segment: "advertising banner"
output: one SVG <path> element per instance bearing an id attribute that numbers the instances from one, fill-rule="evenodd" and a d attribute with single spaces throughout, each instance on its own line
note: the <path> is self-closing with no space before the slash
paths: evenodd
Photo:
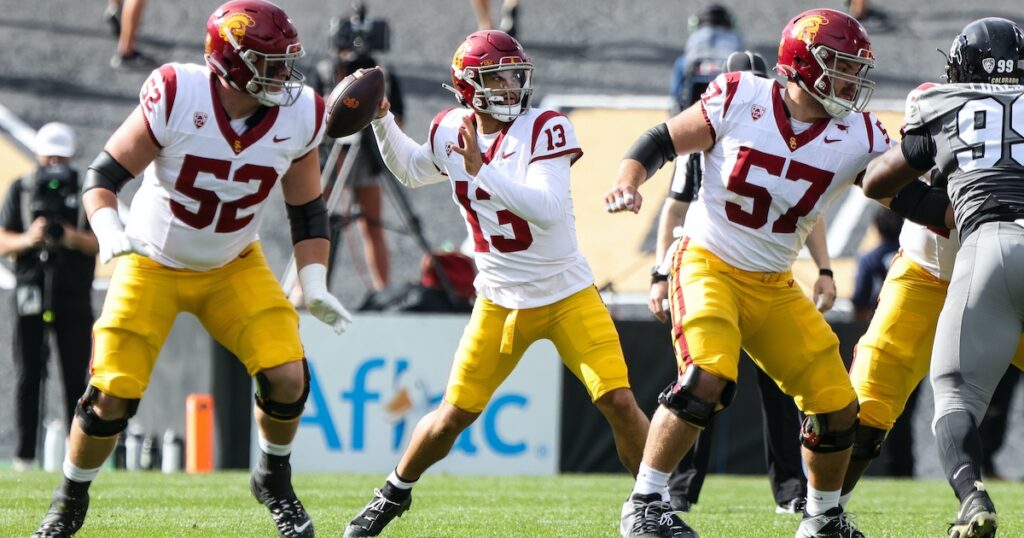
<path id="1" fill-rule="evenodd" d="M 339 336 L 307 313 L 302 313 L 301 332 L 311 372 L 311 390 L 293 447 L 292 466 L 295 471 L 388 472 L 395 468 L 418 420 L 441 402 L 454 354 L 469 316 L 457 315 L 357 315 L 349 331 Z M 448 457 L 433 467 L 433 471 L 464 474 L 555 474 L 558 470 L 563 367 L 554 346 L 546 340 L 537 342 L 529 349 L 509 378 L 501 385 L 480 417 L 460 436 Z M 254 430 L 252 453 L 258 456 Z"/>

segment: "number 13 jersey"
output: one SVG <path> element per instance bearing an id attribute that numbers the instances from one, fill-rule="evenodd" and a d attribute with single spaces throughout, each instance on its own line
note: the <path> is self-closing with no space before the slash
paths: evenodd
<path id="1" fill-rule="evenodd" d="M 753 272 L 782 272 L 790 269 L 808 234 L 823 213 L 861 174 L 870 160 L 888 149 L 890 140 L 880 121 L 869 112 L 851 114 L 842 118 L 820 119 L 810 124 L 790 120 L 783 98 L 784 87 L 773 80 L 758 78 L 747 72 L 732 72 L 721 75 L 712 82 L 701 98 L 701 106 L 715 143 L 705 153 L 704 183 L 684 225 L 684 234 L 734 267 Z"/>
<path id="2" fill-rule="evenodd" d="M 147 243 L 154 260 L 166 266 L 202 271 L 223 266 L 235 258 L 256 239 L 264 206 L 273 187 L 295 161 L 316 148 L 323 136 L 324 106 L 322 99 L 307 86 L 296 103 L 289 107 L 269 107 L 261 120 L 246 130 L 245 121 L 229 119 L 214 88 L 219 82 L 206 67 L 193 64 L 167 64 L 152 72 L 140 92 L 140 105 L 151 139 L 161 150 L 145 172 L 143 181 L 133 200 L 126 233 Z"/>

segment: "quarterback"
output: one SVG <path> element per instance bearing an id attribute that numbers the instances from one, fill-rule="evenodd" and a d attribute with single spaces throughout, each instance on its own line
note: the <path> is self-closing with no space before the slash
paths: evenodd
<path id="1" fill-rule="evenodd" d="M 194 313 L 211 335 L 241 360 L 257 385 L 254 410 L 262 456 L 253 471 L 249 486 L 256 499 L 267 506 L 281 536 L 314 536 L 313 524 L 293 490 L 289 460 L 291 446 L 309 389 L 309 374 L 298 332 L 298 317 L 267 264 L 256 236 L 265 204 L 274 185 L 280 182 L 286 202 L 300 277 L 309 311 L 340 333 L 351 320 L 346 310 L 327 290 L 325 280 L 328 240 L 326 213 L 320 190 L 317 147 L 324 133 L 324 104 L 294 69 L 294 62 L 304 54 L 295 28 L 283 10 L 264 0 L 230 0 L 208 17 L 204 65 L 170 63 L 155 70 L 143 84 L 139 104 L 110 139 L 90 167 L 84 186 L 83 203 L 99 242 L 102 262 L 120 256 L 101 313 L 93 329 L 94 345 L 90 384 L 77 406 L 61 483 L 35 536 L 70 536 L 81 528 L 89 505 L 88 488 L 139 405 L 159 352 L 179 312 Z M 144 179 L 134 198 L 126 228 L 117 214 L 117 190 L 144 170 Z"/>
<path id="2" fill-rule="evenodd" d="M 795 16 L 782 31 L 776 70 L 788 79 L 785 85 L 747 73 L 725 73 L 712 82 L 698 103 L 643 134 L 621 163 L 616 181 L 604 200 L 609 212 L 638 211 L 643 199 L 636 189 L 668 160 L 697 151 L 704 151 L 705 175 L 701 191 L 684 226 L 684 238 L 675 252 L 670 281 L 670 307 L 679 377 L 660 395 L 633 492 L 622 508 L 620 532 L 629 537 L 666 535 L 667 477 L 715 413 L 730 404 L 735 387 L 740 347 L 794 400 L 804 415 L 801 431 L 802 454 L 808 473 L 807 502 L 796 537 L 837 536 L 848 538 L 860 536 L 838 504 L 857 421 L 857 399 L 839 353 L 838 340 L 815 306 L 794 283 L 790 268 L 807 237 L 827 208 L 857 182 L 870 159 L 886 150 L 890 140 L 878 119 L 864 110 L 874 87 L 865 74 L 875 65 L 868 36 L 859 22 L 842 12 L 816 8 Z"/>
<path id="3" fill-rule="evenodd" d="M 517 41 L 502 31 L 480 31 L 469 35 L 456 51 L 451 66 L 452 90 L 463 107 L 442 111 L 433 119 L 426 144 L 418 144 L 399 129 L 385 99 L 373 127 L 385 162 L 398 179 L 409 188 L 449 181 L 475 247 L 477 303 L 457 350 L 444 398 L 439 407 L 421 419 L 401 460 L 368 505 L 351 521 L 344 536 L 375 536 L 411 505 L 411 487 L 430 466 L 446 456 L 460 433 L 474 421 L 534 340 L 551 339 L 567 367 L 583 382 L 595 404 L 611 424 L 621 462 L 635 475 L 649 423 L 633 397 L 616 329 L 598 293 L 589 266 L 578 250 L 569 185 L 570 167 L 582 154 L 571 123 L 561 113 L 530 108 L 533 66 Z"/>

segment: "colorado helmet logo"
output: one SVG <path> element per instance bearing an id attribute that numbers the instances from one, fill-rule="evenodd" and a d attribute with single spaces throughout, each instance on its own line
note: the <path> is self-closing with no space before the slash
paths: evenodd
<path id="1" fill-rule="evenodd" d="M 821 15 L 812 15 L 795 22 L 790 36 L 801 41 L 808 45 L 812 44 L 815 37 L 822 27 L 828 24 L 829 20 L 825 17 Z"/>
<path id="2" fill-rule="evenodd" d="M 219 25 L 219 33 L 224 40 L 233 44 L 240 44 L 248 28 L 255 26 L 255 21 L 248 15 L 244 13 L 232 13 L 222 19 Z"/>

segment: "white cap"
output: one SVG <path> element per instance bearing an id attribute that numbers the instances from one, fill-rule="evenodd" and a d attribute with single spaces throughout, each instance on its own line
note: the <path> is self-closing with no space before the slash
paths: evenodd
<path id="1" fill-rule="evenodd" d="M 64 123 L 52 122 L 42 126 L 37 132 L 35 140 L 35 153 L 40 156 L 54 156 L 70 158 L 74 155 L 76 150 L 74 133 L 70 127 Z"/>

